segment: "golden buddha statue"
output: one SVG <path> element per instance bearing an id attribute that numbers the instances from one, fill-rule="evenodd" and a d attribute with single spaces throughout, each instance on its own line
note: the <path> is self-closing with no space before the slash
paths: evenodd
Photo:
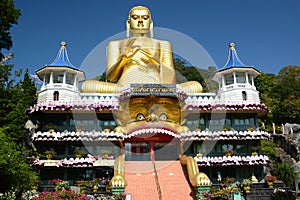
<path id="1" fill-rule="evenodd" d="M 176 84 L 175 69 L 174 70 L 172 48 L 170 42 L 159 40 L 153 38 L 153 23 L 149 9 L 142 6 L 136 6 L 131 9 L 126 23 L 127 31 L 127 38 L 123 40 L 113 41 L 109 42 L 107 50 L 107 56 L 106 77 L 109 82 L 103 82 L 95 80 L 89 80 L 84 82 L 82 86 L 82 92 L 111 93 L 120 92 L 122 87 L 129 84 Z M 195 81 L 191 81 L 185 83 L 179 84 L 183 91 L 190 93 L 195 93 L 202 92 L 202 88 L 201 84 Z"/>

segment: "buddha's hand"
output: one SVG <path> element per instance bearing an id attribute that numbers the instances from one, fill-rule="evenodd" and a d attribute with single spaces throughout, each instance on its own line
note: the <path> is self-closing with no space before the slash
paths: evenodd
<path id="1" fill-rule="evenodd" d="M 131 59 L 141 48 L 140 46 L 134 46 L 130 47 L 126 47 L 125 50 L 125 56 L 127 59 Z"/>

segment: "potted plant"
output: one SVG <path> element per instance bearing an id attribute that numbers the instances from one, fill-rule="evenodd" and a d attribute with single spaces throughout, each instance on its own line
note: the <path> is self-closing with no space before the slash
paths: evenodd
<path id="1" fill-rule="evenodd" d="M 75 185 L 79 187 L 80 187 L 81 191 L 82 195 L 83 194 L 87 193 L 87 187 L 90 186 L 89 182 L 88 182 L 84 180 L 77 180 Z"/>
<path id="2" fill-rule="evenodd" d="M 78 158 L 85 157 L 87 154 L 84 150 L 78 147 L 77 146 L 74 150 L 74 154 L 76 158 Z"/>
<path id="3" fill-rule="evenodd" d="M 265 177 L 265 182 L 267 182 L 267 183 L 269 187 L 269 188 L 273 188 L 273 181 L 274 183 L 277 179 L 276 176 L 269 175 Z"/>
<path id="4" fill-rule="evenodd" d="M 229 148 L 226 148 L 224 151 L 224 152 L 227 157 L 232 155 L 234 152 L 235 151 Z"/>
<path id="5" fill-rule="evenodd" d="M 54 131 L 55 125 L 51 123 L 50 123 L 45 126 L 48 130 L 48 132 L 53 133 L 55 130 Z"/>
<path id="6" fill-rule="evenodd" d="M 62 182 L 57 182 L 55 185 L 55 191 L 63 190 L 67 190 L 69 187 L 69 182 L 67 181 L 60 181 Z"/>
<path id="7" fill-rule="evenodd" d="M 246 193 L 250 193 L 250 185 L 252 184 L 252 180 L 251 182 L 250 178 L 246 179 L 243 179 L 242 184 L 243 187 Z"/>
<path id="8" fill-rule="evenodd" d="M 226 177 L 224 180 L 224 184 L 227 185 L 232 185 L 230 184 L 234 183 L 235 179 L 232 177 Z"/>
<path id="9" fill-rule="evenodd" d="M 45 151 L 45 155 L 48 160 L 51 160 L 55 155 L 56 157 L 56 153 L 53 148 L 49 148 L 51 149 Z"/>
<path id="10" fill-rule="evenodd" d="M 197 159 L 198 158 L 202 158 L 203 154 L 199 152 L 196 154 Z"/>
<path id="11" fill-rule="evenodd" d="M 253 146 L 252 149 L 253 149 L 252 156 L 257 156 L 258 155 L 258 151 L 257 153 L 258 149 L 262 148 L 259 146 Z"/>
<path id="12" fill-rule="evenodd" d="M 31 187 L 33 190 L 37 190 L 39 185 L 41 182 L 40 178 L 38 177 L 33 177 L 31 181 L 32 181 L 32 183 Z"/>

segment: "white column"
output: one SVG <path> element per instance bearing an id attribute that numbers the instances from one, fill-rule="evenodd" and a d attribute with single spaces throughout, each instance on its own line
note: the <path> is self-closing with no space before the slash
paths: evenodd
<path id="1" fill-rule="evenodd" d="M 46 75 L 44 75 L 43 78 L 43 82 L 42 87 L 44 87 L 46 82 Z"/>
<path id="2" fill-rule="evenodd" d="M 49 84 L 53 84 L 53 71 L 51 71 L 50 76 Z"/>
<path id="3" fill-rule="evenodd" d="M 66 74 L 67 72 L 65 70 L 63 78 L 63 84 L 66 84 Z"/>
<path id="4" fill-rule="evenodd" d="M 251 83 L 253 88 L 256 89 L 254 82 L 254 79 L 252 74 L 251 77 Z"/>
<path id="5" fill-rule="evenodd" d="M 245 74 L 246 79 L 244 80 L 246 80 L 246 84 L 249 84 L 248 75 L 248 73 L 246 71 Z"/>
<path id="6" fill-rule="evenodd" d="M 222 86 L 223 90 L 226 90 L 225 83 L 225 79 L 224 75 L 221 75 Z"/>
<path id="7" fill-rule="evenodd" d="M 76 73 L 74 80 L 74 87 L 77 87 L 77 75 Z"/>
<path id="8" fill-rule="evenodd" d="M 234 87 L 236 87 L 237 83 L 236 76 L 236 72 L 233 72 L 234 83 Z"/>

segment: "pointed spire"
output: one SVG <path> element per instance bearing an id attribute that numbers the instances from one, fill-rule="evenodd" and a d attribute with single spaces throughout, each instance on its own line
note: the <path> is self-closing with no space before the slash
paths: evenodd
<path id="1" fill-rule="evenodd" d="M 220 71 L 225 70 L 231 68 L 237 67 L 239 68 L 243 67 L 247 68 L 252 67 L 254 66 L 248 66 L 243 63 L 239 58 L 237 53 L 235 49 L 235 43 L 231 42 L 229 46 L 230 46 L 229 49 L 228 58 L 226 63 L 223 67 L 223 68 L 220 69 Z"/>
<path id="2" fill-rule="evenodd" d="M 66 42 L 62 41 L 61 44 L 61 46 L 57 55 L 54 61 L 50 64 L 47 66 L 61 66 L 68 67 L 72 68 L 77 69 L 70 61 L 68 57 L 68 55 L 66 47 Z"/>

